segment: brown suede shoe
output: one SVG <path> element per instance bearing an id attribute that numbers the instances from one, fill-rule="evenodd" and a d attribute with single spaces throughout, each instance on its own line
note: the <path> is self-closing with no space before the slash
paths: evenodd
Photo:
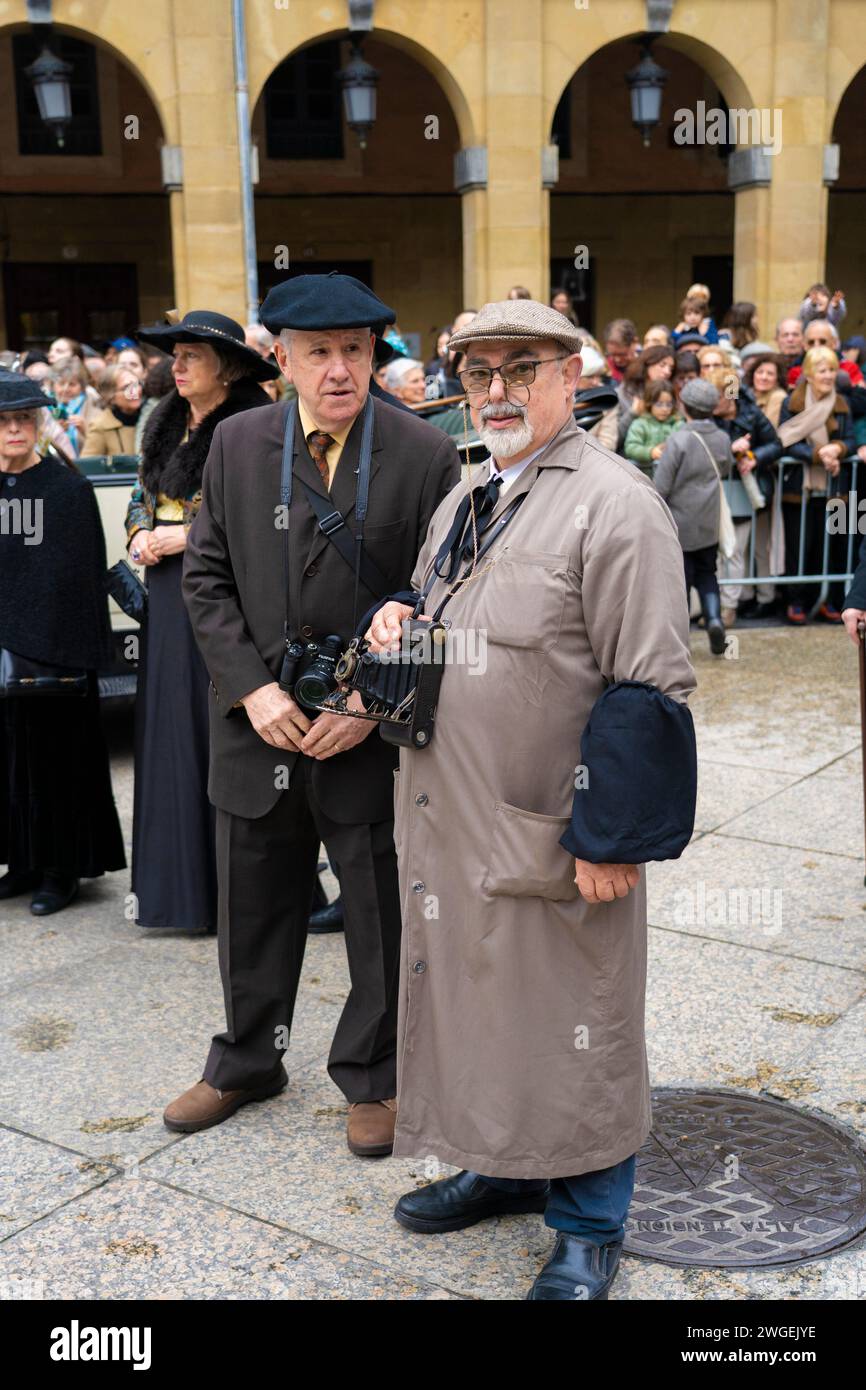
<path id="1" fill-rule="evenodd" d="M 347 1130 L 347 1141 L 349 1149 L 357 1156 L 386 1156 L 392 1153 L 397 1107 L 396 1098 L 368 1103 L 350 1103 Z"/>
<path id="2" fill-rule="evenodd" d="M 203 1079 L 197 1083 L 168 1105 L 163 1116 L 164 1126 L 173 1131 L 188 1133 L 200 1131 L 221 1123 L 246 1104 L 267 1099 L 280 1093 L 288 1084 L 288 1077 L 283 1069 L 281 1076 L 264 1086 L 249 1090 L 218 1091 Z"/>

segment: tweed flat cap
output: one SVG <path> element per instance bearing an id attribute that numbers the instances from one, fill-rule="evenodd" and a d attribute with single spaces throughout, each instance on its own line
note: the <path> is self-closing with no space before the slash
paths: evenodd
<path id="1" fill-rule="evenodd" d="M 354 277 L 336 272 L 325 274 L 306 274 L 281 282 L 269 291 L 260 309 L 261 321 L 270 332 L 277 334 L 284 328 L 305 331 L 370 327 L 379 337 L 384 331 L 384 326 L 396 322 L 396 313 L 379 299 L 367 286 Z"/>
<path id="2" fill-rule="evenodd" d="M 694 417 L 708 417 L 712 414 L 720 399 L 719 392 L 712 383 L 704 379 L 698 377 L 690 380 L 684 385 L 680 393 L 680 400 Z"/>
<path id="3" fill-rule="evenodd" d="M 449 349 L 465 350 L 472 342 L 497 340 L 516 343 L 542 340 L 553 340 L 570 353 L 580 352 L 585 343 L 570 320 L 549 306 L 534 300 L 508 300 L 485 304 L 470 323 L 452 336 L 449 342 Z"/>

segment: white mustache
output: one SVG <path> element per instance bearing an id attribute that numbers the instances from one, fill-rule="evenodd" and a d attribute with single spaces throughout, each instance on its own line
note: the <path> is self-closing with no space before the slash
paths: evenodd
<path id="1" fill-rule="evenodd" d="M 526 407 L 519 405 L 513 405 L 508 402 L 496 402 L 485 405 L 480 412 L 482 422 L 492 418 L 503 418 L 511 415 L 518 414 L 525 419 Z"/>

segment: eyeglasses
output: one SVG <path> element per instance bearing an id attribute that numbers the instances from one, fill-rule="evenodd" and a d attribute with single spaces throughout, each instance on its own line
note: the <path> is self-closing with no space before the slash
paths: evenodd
<path id="1" fill-rule="evenodd" d="M 488 393 L 495 374 L 499 375 L 506 389 L 510 386 L 530 387 L 535 381 L 537 367 L 546 363 L 563 360 L 568 354 L 561 354 L 553 358 L 513 361 L 494 368 L 482 367 L 467 368 L 459 373 L 458 377 L 466 395 Z"/>

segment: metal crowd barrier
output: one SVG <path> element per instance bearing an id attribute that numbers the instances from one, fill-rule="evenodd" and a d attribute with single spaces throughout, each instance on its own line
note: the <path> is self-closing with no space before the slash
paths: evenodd
<path id="1" fill-rule="evenodd" d="M 820 591 L 811 610 L 813 614 L 826 600 L 830 584 L 837 581 L 847 582 L 852 579 L 857 560 L 854 543 L 859 537 L 855 504 L 854 530 L 851 529 L 850 500 L 846 509 L 847 546 L 845 573 L 833 573 L 829 571 L 829 555 L 830 533 L 825 521 L 823 532 L 822 566 L 820 573 L 804 574 L 806 531 L 805 523 L 807 503 L 810 498 L 857 498 L 859 458 L 855 453 L 841 462 L 851 466 L 851 487 L 841 486 L 839 477 L 828 477 L 828 488 L 820 491 L 801 491 L 798 565 L 796 574 L 757 574 L 755 554 L 756 532 L 755 518 L 761 515 L 763 510 L 752 507 L 750 532 L 748 573 L 742 577 L 718 578 L 719 587 L 734 586 L 751 587 L 758 583 L 766 585 L 782 585 L 800 583 L 820 584 Z M 775 514 L 774 523 L 784 532 L 782 505 L 784 466 L 789 465 L 804 466 L 799 459 L 784 455 L 776 461 L 777 472 L 771 505 Z M 735 480 L 738 476 L 736 469 L 731 475 Z M 749 518 L 734 518 L 735 522 L 745 520 Z"/>

